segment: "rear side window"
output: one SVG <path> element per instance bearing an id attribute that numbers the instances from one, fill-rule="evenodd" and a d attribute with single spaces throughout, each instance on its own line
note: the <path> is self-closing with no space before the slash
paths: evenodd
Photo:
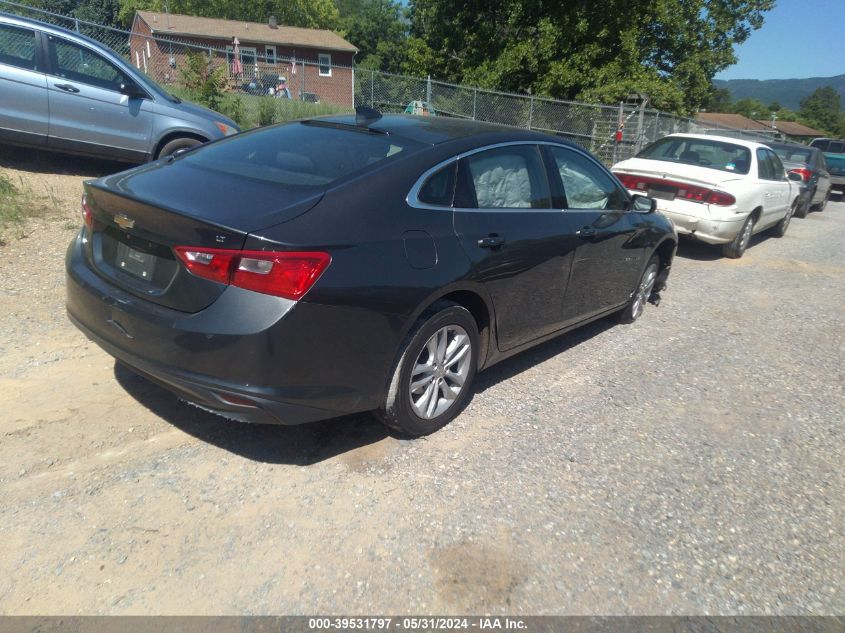
<path id="1" fill-rule="evenodd" d="M 126 81 L 123 74 L 112 64 L 86 48 L 58 38 L 50 37 L 50 54 L 55 66 L 55 74 L 69 80 L 88 84 L 110 90 L 119 91 L 121 85 Z"/>
<path id="2" fill-rule="evenodd" d="M 28 70 L 36 70 L 36 47 L 35 32 L 31 30 L 9 25 L 0 25 L 0 63 Z"/>
<path id="3" fill-rule="evenodd" d="M 275 183 L 301 189 L 323 189 L 344 178 L 361 173 L 390 161 L 417 151 L 422 145 L 411 140 L 357 130 L 351 126 L 341 126 L 312 121 L 254 130 L 198 149 L 179 159 L 186 163 L 217 172 L 240 175 L 245 178 Z"/>
<path id="4" fill-rule="evenodd" d="M 721 141 L 707 139 L 678 137 L 665 137 L 642 150 L 636 157 L 641 158 L 688 164 L 746 175 L 749 171 L 751 159 L 750 151 L 745 147 Z"/>
<path id="5" fill-rule="evenodd" d="M 453 162 L 429 177 L 423 185 L 417 197 L 420 202 L 433 205 L 442 206 L 451 206 L 454 193 L 457 162 Z"/>
<path id="6" fill-rule="evenodd" d="M 845 153 L 845 142 L 837 141 L 830 141 L 827 151 L 831 153 L 836 153 L 841 154 Z"/>
<path id="7" fill-rule="evenodd" d="M 819 149 L 822 151 L 826 151 L 830 143 L 830 139 L 816 139 L 811 142 L 811 146 Z"/>
<path id="8" fill-rule="evenodd" d="M 539 150 L 535 145 L 516 145 L 492 149 L 471 155 L 463 160 L 461 165 L 463 190 L 461 195 L 456 195 L 456 206 L 481 209 L 500 208 L 515 209 L 552 208 L 548 183 Z"/>

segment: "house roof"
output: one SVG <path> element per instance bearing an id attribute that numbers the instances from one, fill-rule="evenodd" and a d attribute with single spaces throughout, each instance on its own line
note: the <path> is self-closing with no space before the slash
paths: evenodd
<path id="1" fill-rule="evenodd" d="M 739 114 L 727 113 L 699 112 L 696 116 L 696 121 L 708 125 L 712 125 L 740 130 L 771 130 L 771 126 L 759 122 Z"/>
<path id="2" fill-rule="evenodd" d="M 358 51 L 356 47 L 332 31 L 327 30 L 282 26 L 272 28 L 267 24 L 173 14 L 160 13 L 149 11 L 137 11 L 137 15 L 148 25 L 154 34 L 165 34 L 186 37 L 199 37 L 232 41 L 236 36 L 242 43 L 251 42 L 285 45 L 354 53 Z"/>
<path id="3" fill-rule="evenodd" d="M 826 133 L 797 122 L 777 120 L 775 124 L 776 129 L 787 136 L 806 137 L 818 138 L 819 137 L 824 137 Z M 765 123 L 771 130 L 771 121 L 759 121 Z"/>

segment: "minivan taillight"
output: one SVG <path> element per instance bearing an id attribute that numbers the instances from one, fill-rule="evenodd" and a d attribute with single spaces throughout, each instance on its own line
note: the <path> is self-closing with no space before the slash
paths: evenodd
<path id="1" fill-rule="evenodd" d="M 258 251 L 245 251 L 184 246 L 176 246 L 173 251 L 191 274 L 224 284 L 231 285 L 265 294 L 278 296 L 297 301 L 312 287 L 331 262 L 331 256 L 326 252 Z"/>
<path id="2" fill-rule="evenodd" d="M 810 170 L 806 168 L 796 168 L 791 170 L 790 169 L 790 173 L 794 173 L 799 174 L 804 182 L 809 182 L 812 176 L 812 174 Z"/>

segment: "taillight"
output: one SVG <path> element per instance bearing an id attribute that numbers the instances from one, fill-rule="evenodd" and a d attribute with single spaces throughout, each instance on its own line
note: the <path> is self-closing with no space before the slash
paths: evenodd
<path id="1" fill-rule="evenodd" d="M 812 176 L 812 174 L 810 170 L 806 168 L 798 168 L 790 170 L 790 173 L 794 173 L 799 174 L 804 182 L 809 182 Z"/>
<path id="2" fill-rule="evenodd" d="M 630 189 L 642 191 L 647 191 L 648 179 L 628 174 L 623 174 L 614 172 L 626 189 Z"/>
<path id="3" fill-rule="evenodd" d="M 656 186 L 663 189 L 670 188 L 675 190 L 675 198 L 696 202 L 712 204 L 719 206 L 730 206 L 736 203 L 735 197 L 728 193 L 706 187 L 652 177 L 614 172 L 626 189 L 647 192 L 650 186 Z"/>
<path id="4" fill-rule="evenodd" d="M 331 262 L 331 256 L 326 252 L 244 251 L 178 246 L 173 251 L 193 275 L 261 293 L 298 300 L 312 287 Z"/>
<path id="5" fill-rule="evenodd" d="M 710 192 L 710 193 L 707 199 L 707 203 L 719 206 L 731 206 L 735 204 L 736 200 L 734 196 L 725 192 L 714 190 Z"/>
<path id="6" fill-rule="evenodd" d="M 83 217 L 84 225 L 88 228 L 89 232 L 93 229 L 93 218 L 91 209 L 87 201 L 87 194 L 83 193 L 81 201 L 81 212 Z"/>

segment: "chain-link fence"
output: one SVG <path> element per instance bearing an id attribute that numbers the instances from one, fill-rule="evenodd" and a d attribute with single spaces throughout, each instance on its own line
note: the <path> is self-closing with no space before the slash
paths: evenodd
<path id="1" fill-rule="evenodd" d="M 354 106 L 366 105 L 387 112 L 404 112 L 471 119 L 537 130 L 568 139 L 591 151 L 608 165 L 631 156 L 647 144 L 673 132 L 721 134 L 770 141 L 772 134 L 702 124 L 692 119 L 669 114 L 634 103 L 613 106 L 563 101 L 451 84 L 435 80 L 403 76 L 301 58 L 276 56 L 274 47 L 243 44 L 236 56 L 233 47 L 207 40 L 202 43 L 175 36 L 155 35 L 136 20 L 131 32 L 53 13 L 10 0 L 0 0 L 2 11 L 51 23 L 83 34 L 106 45 L 177 96 L 201 102 L 233 118 L 244 128 L 309 116 L 351 111 Z M 200 75 L 215 72 L 220 78 L 220 94 L 205 95 L 196 85 L 197 69 Z M 283 91 L 279 89 L 281 77 L 286 80 Z"/>
<path id="2" fill-rule="evenodd" d="M 632 156 L 644 146 L 670 133 L 700 133 L 744 137 L 761 141 L 772 140 L 772 134 L 761 131 L 754 132 L 727 127 L 700 123 L 692 119 L 662 112 L 637 104 L 601 105 L 549 99 L 457 85 L 434 80 L 393 75 L 377 71 L 357 69 L 356 74 L 355 105 L 367 105 L 385 112 L 410 111 L 491 122 L 541 131 L 567 139 L 584 147 L 609 164 Z"/>

